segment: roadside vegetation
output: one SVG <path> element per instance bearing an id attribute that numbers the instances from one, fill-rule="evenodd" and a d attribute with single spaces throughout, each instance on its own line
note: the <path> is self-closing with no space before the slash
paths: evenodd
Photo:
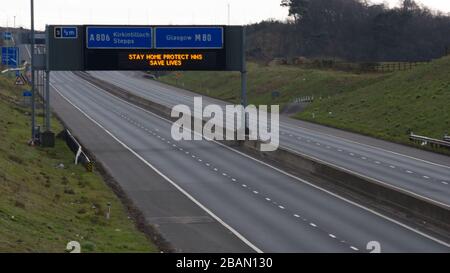
<path id="1" fill-rule="evenodd" d="M 450 133 L 450 57 L 445 57 L 429 64 L 420 66 L 412 70 L 395 72 L 389 77 L 370 85 L 359 88 L 321 100 L 317 100 L 302 113 L 297 114 L 296 117 L 302 119 L 361 133 L 397 142 L 410 144 L 409 138 L 409 132 L 434 138 L 442 139 L 445 133 Z"/>
<path id="2" fill-rule="evenodd" d="M 27 142 L 30 136 L 30 117 L 27 108 L 23 108 L 21 94 L 24 88 L 15 87 L 11 78 L 0 77 L 0 252 L 65 252 L 67 244 L 72 240 L 81 243 L 81 252 L 156 252 L 156 248 L 143 233 L 139 232 L 119 199 L 105 183 L 99 173 L 87 173 L 84 168 L 73 164 L 74 156 L 62 139 L 56 139 L 56 148 L 46 149 L 28 146 Z M 62 131 L 62 125 L 53 119 L 54 132 Z M 111 204 L 111 218 L 106 220 L 107 203 Z"/>
<path id="3" fill-rule="evenodd" d="M 412 145 L 408 138 L 411 131 L 417 134 L 442 139 L 445 133 L 450 133 L 450 57 L 445 57 L 427 64 L 421 65 L 405 71 L 398 71 L 391 73 L 354 73 L 331 70 L 315 69 L 307 69 L 292 65 L 274 65 L 270 66 L 253 63 L 249 64 L 249 101 L 253 104 L 279 104 L 283 106 L 297 98 L 305 96 L 313 96 L 315 100 L 301 112 L 294 115 L 295 118 L 322 124 L 380 138 L 391 141 Z M 234 103 L 239 103 L 240 93 L 240 77 L 238 73 L 220 72 L 186 72 L 184 73 L 171 73 L 159 78 L 163 82 L 191 90 L 198 93 L 225 100 Z M 280 91 L 280 97 L 272 99 L 272 91 Z"/>
<path id="4" fill-rule="evenodd" d="M 248 96 L 250 104 L 278 104 L 283 105 L 293 101 L 294 99 L 306 96 L 313 96 L 317 98 L 331 96 L 366 86 L 374 83 L 380 79 L 385 78 L 383 74 L 355 74 L 331 70 L 305 69 L 294 66 L 286 65 L 264 65 L 256 63 L 248 63 Z M 234 103 L 240 103 L 240 73 L 230 72 L 178 72 L 171 73 L 159 78 L 160 81 L 196 92 L 205 95 Z M 279 92 L 280 97 L 272 97 L 272 92 Z"/>

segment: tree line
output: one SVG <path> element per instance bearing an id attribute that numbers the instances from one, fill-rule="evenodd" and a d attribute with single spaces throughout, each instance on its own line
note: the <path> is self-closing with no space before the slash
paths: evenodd
<path id="1" fill-rule="evenodd" d="M 247 30 L 248 44 L 248 53 L 251 59 L 268 60 L 278 57 L 289 58 L 299 57 L 316 58 L 329 58 L 363 62 L 400 61 L 419 61 L 437 58 L 443 56 L 446 48 L 450 46 L 450 15 L 428 9 L 413 0 L 401 0 L 399 7 L 390 8 L 383 4 L 373 4 L 368 1 L 358 0 L 282 0 L 281 5 L 289 9 L 289 19 L 282 21 L 269 20 L 248 26 Z"/>

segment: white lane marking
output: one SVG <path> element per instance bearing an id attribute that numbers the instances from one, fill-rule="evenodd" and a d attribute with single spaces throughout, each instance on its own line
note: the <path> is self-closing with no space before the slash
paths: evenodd
<path id="1" fill-rule="evenodd" d="M 222 173 L 223 176 L 227 176 L 227 174 L 226 173 Z"/>
<path id="2" fill-rule="evenodd" d="M 448 185 L 449 183 L 444 181 L 440 182 L 445 185 Z"/>
<path id="3" fill-rule="evenodd" d="M 423 176 L 424 179 L 429 179 L 431 178 L 427 176 Z"/>
<path id="4" fill-rule="evenodd" d="M 238 181 L 234 178 L 230 179 L 234 182 Z"/>
<path id="5" fill-rule="evenodd" d="M 217 172 L 219 170 L 216 168 L 212 169 Z"/>
<path id="6" fill-rule="evenodd" d="M 270 198 L 266 198 L 265 197 L 266 201 L 270 202 L 272 200 Z"/>
<path id="7" fill-rule="evenodd" d="M 326 136 L 330 138 L 334 138 L 339 139 L 345 142 L 356 144 L 382 151 L 396 155 L 415 160 L 417 160 L 421 162 L 444 168 L 450 169 L 450 166 L 447 166 L 436 163 L 418 158 L 411 156 L 410 156 L 381 148 L 362 143 L 348 139 L 343 138 L 338 136 L 328 135 L 330 134 L 323 133 L 300 126 L 294 125 L 298 128 L 309 131 L 316 134 Z M 284 126 L 290 130 L 289 124 L 287 122 L 288 125 L 279 125 Z"/>
<path id="8" fill-rule="evenodd" d="M 407 170 L 405 171 L 409 174 L 413 174 L 413 172 L 409 170 Z"/>
<path id="9" fill-rule="evenodd" d="M 392 165 L 391 164 L 390 168 L 395 169 L 396 167 Z"/>
<path id="10" fill-rule="evenodd" d="M 297 214 L 294 214 L 294 217 L 299 218 L 301 217 Z"/>
<path id="11" fill-rule="evenodd" d="M 338 148 L 338 152 L 343 152 L 343 150 L 339 149 Z"/>
<path id="12" fill-rule="evenodd" d="M 283 210 L 285 209 L 285 207 L 280 205 L 278 207 Z"/>
<path id="13" fill-rule="evenodd" d="M 202 209 L 214 219 L 226 228 L 257 253 L 263 253 L 263 251 L 257 247 L 237 231 L 225 222 L 219 217 L 210 210 L 191 195 L 176 183 L 169 178 L 151 164 L 140 155 L 128 146 L 109 131 L 98 122 L 91 117 L 80 108 L 73 103 L 66 97 L 52 84 L 53 89 L 65 100 L 84 115 L 87 118 L 99 127 L 109 135 L 116 141 L 154 171 L 173 186 L 189 199 Z"/>
<path id="14" fill-rule="evenodd" d="M 382 163 L 378 161 L 375 161 L 375 165 L 376 164 L 380 165 Z"/>
<path id="15" fill-rule="evenodd" d="M 353 246 L 350 247 L 352 250 L 359 251 L 359 249 Z"/>
<path id="16" fill-rule="evenodd" d="M 242 184 L 242 187 L 247 188 L 248 186 L 246 184 Z"/>
<path id="17" fill-rule="evenodd" d="M 212 165 L 209 163 L 204 164 L 209 167 L 210 166 Z"/>
<path id="18" fill-rule="evenodd" d="M 379 217 L 389 221 L 408 230 L 447 247 L 450 248 L 450 244 L 438 239 L 389 217 L 357 203 L 345 198 L 325 189 L 320 187 L 280 169 L 228 146 L 214 140 L 206 138 L 208 140 L 224 148 L 234 152 L 279 172 L 296 180 L 328 194 L 336 198 L 346 202 L 371 213 Z M 363 175 L 358 174 L 350 170 L 334 165 L 337 168 L 358 175 L 367 179 L 370 179 L 386 186 L 399 190 L 440 205 L 449 208 L 449 205 L 431 199 L 412 192 L 407 191 L 389 184 Z M 122 102 L 136 109 L 138 109 L 172 125 L 171 121 L 147 110 L 128 102 L 109 93 L 99 88 L 87 81 L 80 79 L 106 95 Z M 312 158 L 319 162 L 326 164 L 330 164 L 314 157 L 299 153 L 299 152 L 288 148 L 284 148 L 288 151 L 305 156 L 305 157 Z M 199 133 L 193 132 L 195 134 Z"/>
<path id="19" fill-rule="evenodd" d="M 329 234 L 329 238 L 330 237 L 334 239 L 338 238 L 333 234 Z"/>
<path id="20" fill-rule="evenodd" d="M 313 223 L 311 223 L 309 224 L 313 227 L 317 227 L 317 225 Z"/>
<path id="21" fill-rule="evenodd" d="M 360 158 L 363 160 L 367 160 L 367 158 L 365 157 Z"/>
<path id="22" fill-rule="evenodd" d="M 257 191 L 253 191 L 254 194 L 259 194 L 259 192 Z"/>
<path id="23" fill-rule="evenodd" d="M 355 156 L 355 154 L 354 153 L 350 153 L 350 156 Z"/>

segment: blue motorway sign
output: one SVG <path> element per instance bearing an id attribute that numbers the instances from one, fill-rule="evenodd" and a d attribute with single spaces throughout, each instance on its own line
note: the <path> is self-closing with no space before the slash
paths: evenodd
<path id="1" fill-rule="evenodd" d="M 74 39 L 78 38 L 78 31 L 77 27 L 55 27 L 54 32 L 55 38 L 60 39 Z"/>
<path id="2" fill-rule="evenodd" d="M 24 91 L 23 93 L 23 97 L 32 97 L 32 92 L 30 91 Z"/>
<path id="3" fill-rule="evenodd" d="M 155 48 L 160 49 L 223 49 L 224 40 L 223 27 L 155 27 Z"/>
<path id="4" fill-rule="evenodd" d="M 12 33 L 10 32 L 4 32 L 3 37 L 4 40 L 12 40 Z"/>
<path id="5" fill-rule="evenodd" d="M 87 43 L 86 44 L 88 49 L 152 49 L 152 37 L 153 32 L 151 27 L 87 27 L 86 32 Z"/>
<path id="6" fill-rule="evenodd" d="M 19 48 L 15 47 L 2 47 L 2 65 L 17 67 L 19 59 Z"/>

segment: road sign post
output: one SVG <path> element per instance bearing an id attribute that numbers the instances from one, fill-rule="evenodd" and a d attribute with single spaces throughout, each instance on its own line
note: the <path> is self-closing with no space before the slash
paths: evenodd
<path id="1" fill-rule="evenodd" d="M 35 48 L 35 39 L 34 18 L 34 0 L 30 0 L 30 4 L 31 8 L 30 7 L 31 15 L 31 87 L 32 96 L 31 101 L 31 126 L 32 126 L 31 130 L 31 134 L 32 134 L 30 143 L 33 147 L 34 146 L 36 138 L 36 113 L 35 96 L 36 98 L 35 89 L 35 73 L 34 68 L 35 62 L 34 64 Z"/>

